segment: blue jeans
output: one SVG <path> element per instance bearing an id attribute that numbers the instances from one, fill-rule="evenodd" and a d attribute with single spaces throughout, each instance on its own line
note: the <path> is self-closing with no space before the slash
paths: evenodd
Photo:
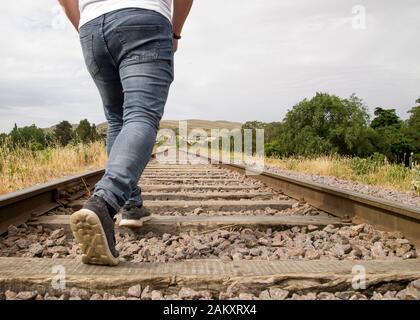
<path id="1" fill-rule="evenodd" d="M 141 192 L 138 186 L 138 182 L 143 171 L 150 159 L 161 119 L 163 114 L 170 86 L 173 80 L 173 57 L 172 26 L 169 20 L 157 12 L 134 8 L 127 8 L 105 14 L 83 25 L 80 29 L 80 40 L 86 65 L 99 91 L 108 123 L 107 138 L 107 151 L 109 156 L 104 176 L 96 185 L 94 194 L 101 197 L 116 210 L 127 203 L 142 205 Z"/>

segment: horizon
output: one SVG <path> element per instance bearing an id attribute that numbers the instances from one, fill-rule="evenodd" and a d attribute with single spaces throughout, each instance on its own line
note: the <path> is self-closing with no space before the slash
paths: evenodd
<path id="1" fill-rule="evenodd" d="M 224 122 L 244 124 L 247 122 L 255 121 L 259 121 L 264 123 L 268 123 L 281 122 L 284 120 L 284 115 L 281 119 L 268 122 L 257 119 L 250 119 L 245 121 L 225 120 L 219 119 L 215 120 L 203 119 L 194 118 L 188 119 L 169 119 L 163 118 L 160 122 L 170 121 L 168 122 L 175 121 L 196 121 L 219 122 Z M 69 120 L 63 119 L 58 121 L 47 126 L 42 127 L 36 124 L 37 123 L 28 124 L 20 126 L 17 122 L 12 124 L 12 128 L 8 132 L 0 130 L 0 134 L 8 134 L 13 128 L 15 124 L 16 124 L 18 128 L 22 128 L 22 127 L 34 125 L 39 128 L 43 130 L 47 130 L 53 128 L 58 124 L 63 121 L 67 121 Z M 93 122 L 86 118 L 81 118 L 78 122 L 74 122 L 68 121 L 72 126 L 77 126 L 81 120 L 87 119 L 91 123 L 98 127 L 108 123 L 106 120 L 99 122 Z M 409 117 L 409 111 L 412 107 L 410 107 L 406 114 L 405 118 L 398 114 L 398 110 L 396 110 L 398 116 L 400 116 L 401 120 L 406 121 Z M 373 118 L 374 114 L 372 113 L 375 111 L 368 108 L 368 112 L 370 117 L 370 123 Z M 413 108 L 416 105 L 413 103 Z M 394 107 L 389 109 L 395 109 Z"/>

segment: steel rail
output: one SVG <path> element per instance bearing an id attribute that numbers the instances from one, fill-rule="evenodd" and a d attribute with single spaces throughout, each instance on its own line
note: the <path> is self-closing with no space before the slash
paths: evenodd
<path id="1" fill-rule="evenodd" d="M 265 171 L 261 172 L 245 166 L 231 163 L 227 163 L 200 155 L 191 154 L 197 158 L 201 158 L 210 163 L 218 165 L 223 168 L 233 170 L 241 174 L 262 182 L 273 189 L 299 201 L 303 201 L 316 208 L 343 219 L 347 219 L 354 223 L 369 223 L 388 231 L 398 231 L 402 233 L 417 246 L 420 246 L 420 208 L 352 191 L 337 188 L 303 179 L 293 178 L 279 174 Z M 183 149 L 179 151 L 186 153 Z"/>
<path id="2" fill-rule="evenodd" d="M 0 195 L 0 234 L 5 233 L 10 225 L 19 225 L 34 217 L 42 215 L 60 206 L 61 206 L 60 196 L 60 192 L 79 185 L 90 188 L 101 178 L 104 173 L 104 169 L 87 172 L 64 178 L 18 191 L 2 195 Z"/>
<path id="3" fill-rule="evenodd" d="M 276 173 L 265 172 L 260 173 L 236 164 L 218 164 L 222 167 L 234 170 L 244 175 L 262 182 L 275 190 L 283 193 L 297 200 L 304 201 L 314 207 L 344 219 L 350 219 L 354 223 L 361 223 L 366 222 L 381 227 L 385 230 L 390 231 L 400 231 L 417 245 L 420 245 L 420 208 L 399 203 L 387 200 L 352 191 L 334 188 L 327 185 L 321 184 L 303 179 L 293 178 Z"/>

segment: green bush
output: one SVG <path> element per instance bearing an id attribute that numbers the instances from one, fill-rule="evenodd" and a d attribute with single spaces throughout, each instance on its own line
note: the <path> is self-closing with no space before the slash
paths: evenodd
<path id="1" fill-rule="evenodd" d="M 265 144 L 265 152 L 266 156 L 270 157 L 277 156 L 282 156 L 284 153 L 284 149 L 283 149 L 280 141 L 273 141 L 273 142 Z"/>
<path id="2" fill-rule="evenodd" d="M 40 153 L 42 157 L 42 160 L 46 163 L 48 163 L 50 161 L 52 156 L 52 152 L 50 148 L 48 148 L 46 149 L 41 151 Z"/>
<path id="3" fill-rule="evenodd" d="M 30 145 L 30 150 L 34 152 L 43 150 L 45 147 L 45 146 L 38 142 L 31 142 Z"/>
<path id="4" fill-rule="evenodd" d="M 386 161 L 385 157 L 381 154 L 375 153 L 374 155 L 368 158 L 360 158 L 358 157 L 350 158 L 349 163 L 352 170 L 358 175 L 366 175 L 370 173 L 376 173 L 380 167 L 384 165 Z"/>

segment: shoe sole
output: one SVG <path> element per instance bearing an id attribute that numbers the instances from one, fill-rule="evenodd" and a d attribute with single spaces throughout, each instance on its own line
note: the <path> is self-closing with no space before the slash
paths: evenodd
<path id="1" fill-rule="evenodd" d="M 119 223 L 119 227 L 136 228 L 142 227 L 144 223 L 145 222 L 150 220 L 151 218 L 150 216 L 139 219 L 121 219 L 121 221 Z"/>
<path id="2" fill-rule="evenodd" d="M 116 266 L 119 262 L 118 258 L 114 257 L 110 250 L 106 236 L 99 218 L 93 211 L 86 209 L 82 209 L 71 215 L 70 219 L 71 229 L 75 239 L 80 244 L 82 253 L 82 262 L 86 264 Z"/>

